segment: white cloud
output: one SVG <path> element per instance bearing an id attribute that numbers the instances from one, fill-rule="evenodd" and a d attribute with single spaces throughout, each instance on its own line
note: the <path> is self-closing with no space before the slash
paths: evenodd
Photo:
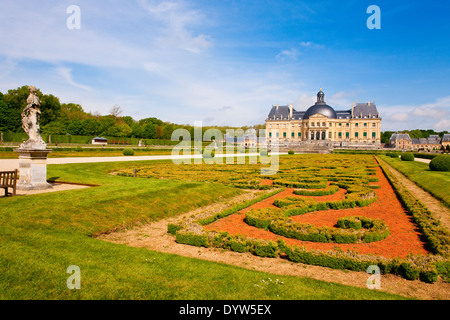
<path id="1" fill-rule="evenodd" d="M 322 49 L 326 46 L 318 44 L 317 44 L 310 41 L 303 41 L 298 44 L 302 47 L 304 47 L 318 49 Z"/>
<path id="2" fill-rule="evenodd" d="M 88 86 L 78 83 L 74 81 L 71 72 L 72 71 L 70 68 L 64 67 L 58 67 L 56 70 L 57 74 L 63 78 L 68 84 L 74 87 L 79 88 L 85 90 L 90 90 L 92 89 Z"/>
<path id="3" fill-rule="evenodd" d="M 286 50 L 282 50 L 279 54 L 277 54 L 275 58 L 279 61 L 283 62 L 286 61 L 296 61 L 299 54 L 299 52 L 297 49 L 293 48 L 293 49 Z"/>
<path id="4" fill-rule="evenodd" d="M 383 120 L 382 122 L 383 130 L 393 130 L 416 129 L 433 129 L 437 131 L 450 130 L 450 96 L 446 96 L 437 99 L 433 102 L 420 105 L 379 106 L 378 108 Z"/>
<path id="5" fill-rule="evenodd" d="M 165 26 L 161 36 L 157 38 L 158 45 L 165 48 L 180 48 L 193 53 L 199 53 L 213 46 L 213 42 L 211 36 L 203 34 L 194 35 L 194 32 L 190 30 L 190 27 L 204 23 L 206 18 L 197 10 L 189 9 L 183 1 L 163 1 L 159 2 L 155 1 L 139 0 L 139 4 L 155 19 L 159 21 Z"/>

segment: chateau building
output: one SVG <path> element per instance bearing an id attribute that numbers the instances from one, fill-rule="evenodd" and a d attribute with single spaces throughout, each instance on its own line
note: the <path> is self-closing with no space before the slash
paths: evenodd
<path id="1" fill-rule="evenodd" d="M 450 143 L 450 134 L 444 134 L 442 138 L 439 137 L 439 135 L 431 135 L 427 138 L 411 138 L 408 133 L 393 133 L 390 138 L 389 146 L 396 149 L 405 150 L 425 151 L 440 150 L 442 146 L 447 147 Z"/>
<path id="2" fill-rule="evenodd" d="M 381 118 L 374 102 L 352 104 L 351 108 L 347 110 L 335 110 L 330 106 L 325 103 L 324 94 L 321 88 L 317 95 L 317 102 L 305 111 L 296 111 L 291 104 L 287 106 L 273 105 L 266 120 L 266 134 L 269 144 L 278 143 L 290 147 L 303 144 L 313 144 L 333 146 L 380 146 L 380 140 Z"/>

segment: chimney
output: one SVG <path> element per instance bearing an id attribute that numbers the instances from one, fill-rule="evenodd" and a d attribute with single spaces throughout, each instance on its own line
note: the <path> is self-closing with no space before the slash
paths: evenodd
<path id="1" fill-rule="evenodd" d="M 351 113 L 351 117 L 354 118 L 354 104 L 352 101 Z"/>
<path id="2" fill-rule="evenodd" d="M 279 105 L 277 103 L 276 107 L 277 111 L 279 109 Z"/>
<path id="3" fill-rule="evenodd" d="M 368 106 L 370 106 L 370 101 L 368 101 Z"/>
<path id="4" fill-rule="evenodd" d="M 294 105 L 290 104 L 289 109 L 290 112 L 289 115 L 292 120 L 293 114 L 293 106 Z"/>

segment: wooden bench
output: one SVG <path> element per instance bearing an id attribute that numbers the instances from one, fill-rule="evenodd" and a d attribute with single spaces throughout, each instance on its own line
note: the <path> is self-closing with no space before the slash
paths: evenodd
<path id="1" fill-rule="evenodd" d="M 0 188 L 4 188 L 5 190 L 5 196 L 11 195 L 14 196 L 16 195 L 16 187 L 18 174 L 18 170 L 17 169 L 13 171 L 0 171 Z M 13 192 L 12 193 L 8 193 L 8 188 L 12 188 Z"/>

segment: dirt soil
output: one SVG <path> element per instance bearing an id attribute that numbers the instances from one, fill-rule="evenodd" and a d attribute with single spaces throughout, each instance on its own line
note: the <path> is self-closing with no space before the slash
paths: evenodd
<path id="1" fill-rule="evenodd" d="M 239 253 L 221 249 L 197 247 L 175 243 L 175 237 L 167 233 L 167 225 L 185 216 L 195 215 L 213 211 L 221 211 L 243 200 L 249 200 L 256 197 L 257 193 L 252 191 L 227 201 L 194 210 L 177 217 L 158 221 L 147 225 L 136 227 L 132 229 L 99 236 L 101 240 L 168 253 L 227 264 L 233 265 L 253 270 L 275 274 L 307 277 L 328 282 L 338 283 L 357 287 L 366 288 L 366 283 L 369 276 L 367 273 L 344 270 L 337 270 L 325 267 L 306 265 L 299 263 L 294 263 L 281 258 L 264 258 L 255 256 L 249 253 Z M 381 275 L 381 291 L 402 295 L 406 297 L 429 300 L 440 299 L 450 300 L 450 284 L 439 281 L 433 284 L 428 284 L 417 280 L 411 281 L 392 275 Z"/>

